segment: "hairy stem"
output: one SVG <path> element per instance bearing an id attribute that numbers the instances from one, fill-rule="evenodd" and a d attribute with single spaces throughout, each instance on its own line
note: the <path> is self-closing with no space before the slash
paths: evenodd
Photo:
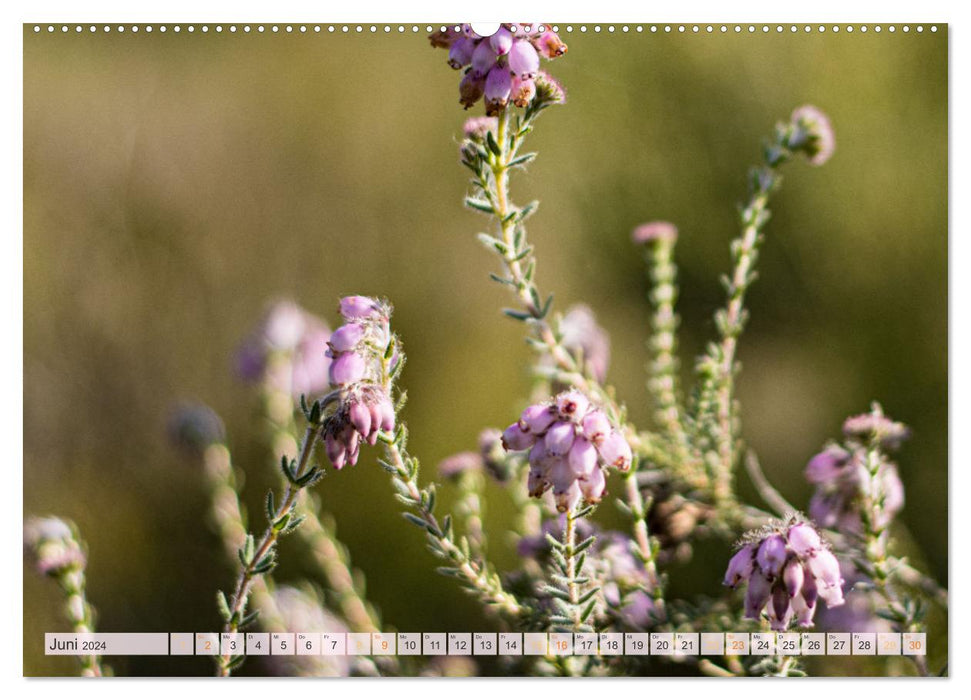
<path id="1" fill-rule="evenodd" d="M 406 431 L 402 425 L 393 439 L 383 434 L 387 459 L 385 468 L 392 473 L 395 486 L 400 500 L 412 508 L 413 513 L 407 513 L 408 520 L 424 528 L 433 552 L 448 562 L 448 566 L 438 568 L 441 573 L 454 577 L 462 582 L 465 588 L 491 609 L 510 621 L 516 621 L 524 611 L 515 597 L 505 591 L 497 575 L 483 562 L 473 560 L 466 551 L 455 543 L 452 528 L 452 518 L 447 514 L 441 523 L 433 512 L 435 492 L 418 486 L 418 463 L 408 455 L 404 446 Z"/>
<path id="2" fill-rule="evenodd" d="M 224 628 L 225 633 L 236 633 L 245 619 L 247 603 L 254 581 L 259 580 L 262 575 L 259 568 L 271 554 L 283 530 L 275 524 L 283 517 L 292 513 L 302 487 L 291 483 L 287 485 L 283 501 L 276 511 L 274 520 L 256 545 L 253 553 L 242 567 L 229 603 L 229 617 Z M 308 425 L 294 472 L 295 479 L 300 479 L 306 475 L 315 444 L 321 432 L 322 423 L 316 422 Z M 229 676 L 232 670 L 231 655 L 225 654 L 220 657 L 218 676 Z"/>

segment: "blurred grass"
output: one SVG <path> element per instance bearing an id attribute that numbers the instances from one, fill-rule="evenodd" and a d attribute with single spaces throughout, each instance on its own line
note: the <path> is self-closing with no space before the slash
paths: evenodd
<path id="1" fill-rule="evenodd" d="M 334 323 L 337 297 L 348 292 L 385 295 L 396 304 L 396 324 L 410 356 L 405 375 L 412 443 L 430 479 L 439 458 L 472 445 L 481 426 L 507 424 L 530 388 L 520 326 L 499 316 L 506 292 L 486 279 L 495 263 L 472 236 L 485 222 L 459 206 L 466 182 L 455 147 L 464 115 L 457 104 L 457 77 L 420 35 L 40 34 L 24 30 L 25 511 L 76 519 L 90 545 L 90 593 L 103 631 L 208 631 L 218 626 L 213 593 L 233 576 L 204 520 L 206 501 L 199 475 L 164 442 L 164 420 L 171 403 L 186 397 L 207 401 L 224 416 L 237 463 L 249 473 L 245 496 L 256 514 L 266 486 L 276 482 L 260 439 L 255 399 L 231 375 L 231 352 L 271 298 L 287 294 Z M 947 35 L 938 34 L 569 35 L 570 53 L 549 66 L 568 91 L 569 105 L 544 116 L 530 144 L 541 153 L 529 175 L 513 181 L 517 201 L 543 200 L 530 232 L 540 256 L 540 287 L 556 293 L 558 307 L 586 299 L 613 336 L 611 379 L 641 425 L 650 416 L 643 376 L 646 307 L 643 266 L 627 235 L 638 222 L 663 217 L 678 223 L 684 372 L 710 336 L 746 170 L 757 159 L 760 139 L 796 106 L 810 101 L 832 115 L 838 154 L 821 170 L 794 163 L 775 202 L 741 351 L 744 435 L 783 494 L 797 504 L 809 497 L 800 473 L 807 459 L 873 398 L 915 431 L 899 460 L 909 502 L 902 516 L 934 577 L 947 581 Z M 359 466 L 328 478 L 319 489 L 388 623 L 402 630 L 483 629 L 477 607 L 432 570 L 434 562 L 402 519 L 372 452 Z M 72 659 L 42 657 L 41 632 L 62 629 L 50 585 L 25 572 L 25 674 L 73 674 Z M 129 658 L 114 663 L 120 674 L 210 673 L 207 660 Z M 691 583 L 673 573 L 674 590 L 717 592 L 723 561 L 716 554 L 692 565 Z M 491 532 L 501 533 L 508 509 L 500 489 L 489 502 Z M 502 564 L 515 563 L 498 533 L 491 538 Z M 283 577 L 301 571 L 296 551 L 285 554 Z"/>

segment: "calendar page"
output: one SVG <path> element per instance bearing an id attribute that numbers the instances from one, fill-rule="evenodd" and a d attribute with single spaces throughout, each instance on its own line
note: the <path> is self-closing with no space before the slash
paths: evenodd
<path id="1" fill-rule="evenodd" d="M 948 24 L 944 22 L 240 22 L 206 22 L 36 22 L 23 24 L 23 675 L 28 676 L 585 677 L 948 676 Z"/>

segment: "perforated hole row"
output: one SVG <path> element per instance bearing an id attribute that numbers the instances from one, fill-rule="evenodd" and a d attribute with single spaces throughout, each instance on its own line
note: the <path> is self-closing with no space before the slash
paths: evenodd
<path id="1" fill-rule="evenodd" d="M 433 32 L 437 29 L 446 31 L 451 25 L 334 25 L 306 24 L 234 25 L 59 25 L 32 25 L 34 33 L 132 33 L 220 33 L 335 34 L 377 34 Z M 726 33 L 747 34 L 792 33 L 887 33 L 938 32 L 938 25 L 828 25 L 736 24 L 732 25 L 688 24 L 612 25 L 554 25 L 550 27 L 556 32 L 605 34 L 626 33 L 660 33 L 705 34 Z M 514 31 L 534 29 L 529 25 L 514 26 Z M 535 29 L 544 30 L 545 26 L 539 25 Z"/>

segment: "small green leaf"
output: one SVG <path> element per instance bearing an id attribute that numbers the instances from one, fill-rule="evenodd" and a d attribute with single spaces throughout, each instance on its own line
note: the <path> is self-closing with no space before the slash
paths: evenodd
<path id="1" fill-rule="evenodd" d="M 468 196 L 464 201 L 466 206 L 472 209 L 488 214 L 494 214 L 494 209 L 492 204 L 487 201 Z"/>
<path id="2" fill-rule="evenodd" d="M 232 614 L 230 610 L 229 604 L 225 594 L 222 590 L 217 590 L 217 606 L 221 616 L 227 622 L 232 618 Z"/>

